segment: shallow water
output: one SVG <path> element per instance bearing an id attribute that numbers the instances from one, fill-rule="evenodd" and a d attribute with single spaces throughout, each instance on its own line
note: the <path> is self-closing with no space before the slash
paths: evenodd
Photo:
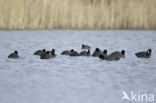
<path id="1" fill-rule="evenodd" d="M 124 103 L 128 101 L 124 100 L 121 100 L 122 95 L 122 91 L 126 91 L 128 94 L 132 91 L 150 94 L 156 94 L 156 67 L 155 69 L 156 63 L 156 52 L 156 31 L 120 31 L 116 30 L 110 31 L 111 30 L 99 31 L 79 31 L 75 30 L 71 31 L 69 30 L 37 31 L 9 31 L 1 30 L 0 33 L 0 77 L 0 103 Z M 109 54 L 114 51 L 125 49 L 126 51 L 126 58 L 122 59 L 118 61 L 102 61 L 97 58 L 91 57 L 74 57 L 62 56 L 60 55 L 61 51 L 68 49 L 74 49 L 80 52 L 81 43 L 88 44 L 92 47 L 91 52 L 97 47 L 102 49 L 107 49 Z M 40 60 L 38 56 L 31 55 L 36 51 L 44 48 L 50 50 L 55 47 L 56 51 L 57 57 L 53 59 L 47 60 Z M 140 51 L 147 50 L 148 48 L 152 48 L 152 54 L 151 58 L 147 59 L 141 59 L 137 58 L 134 54 L 135 52 Z M 18 50 L 21 59 L 8 59 L 7 56 L 15 50 Z"/>

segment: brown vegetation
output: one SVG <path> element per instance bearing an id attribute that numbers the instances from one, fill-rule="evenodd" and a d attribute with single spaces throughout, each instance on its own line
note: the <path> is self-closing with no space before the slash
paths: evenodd
<path id="1" fill-rule="evenodd" d="M 0 0 L 0 28 L 3 29 L 156 29 L 156 0 Z"/>

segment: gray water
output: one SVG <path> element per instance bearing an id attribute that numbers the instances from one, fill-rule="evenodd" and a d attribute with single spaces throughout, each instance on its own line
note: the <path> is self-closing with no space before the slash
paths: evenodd
<path id="1" fill-rule="evenodd" d="M 126 100 L 121 100 L 122 95 L 123 97 L 122 91 L 125 91 L 129 94 L 132 90 L 136 93 L 156 94 L 156 53 L 156 31 L 120 31 L 116 30 L 94 31 L 61 30 L 45 31 L 9 31 L 1 30 L 0 33 L 0 97 L 0 103 L 133 103 Z M 63 56 L 59 54 L 64 50 L 69 49 L 74 49 L 80 52 L 82 43 L 90 45 L 92 47 L 91 51 L 92 53 L 97 46 L 101 49 L 107 49 L 109 53 L 119 50 L 119 51 L 123 49 L 126 50 L 126 58 L 122 59 L 118 61 L 103 61 L 93 57 L 73 57 Z M 50 50 L 55 47 L 56 51 L 57 57 L 49 60 L 40 60 L 38 56 L 33 55 L 34 51 L 44 48 Z M 137 58 L 134 54 L 135 52 L 147 50 L 148 48 L 152 48 L 152 54 L 151 58 L 147 59 L 141 59 Z M 8 59 L 7 56 L 15 50 L 18 50 L 20 57 L 19 59 Z"/>

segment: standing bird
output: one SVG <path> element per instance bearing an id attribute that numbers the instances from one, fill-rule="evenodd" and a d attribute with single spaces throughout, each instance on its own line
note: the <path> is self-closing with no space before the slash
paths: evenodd
<path id="1" fill-rule="evenodd" d="M 12 58 L 15 59 L 19 58 L 18 51 L 14 51 L 14 53 L 11 53 L 8 57 L 8 58 Z"/>
<path id="2" fill-rule="evenodd" d="M 134 54 L 139 58 L 150 58 L 152 51 L 151 49 L 146 50 L 148 51 L 138 52 Z"/>
<path id="3" fill-rule="evenodd" d="M 88 45 L 85 45 L 83 43 L 81 49 L 90 49 L 92 48 Z"/>

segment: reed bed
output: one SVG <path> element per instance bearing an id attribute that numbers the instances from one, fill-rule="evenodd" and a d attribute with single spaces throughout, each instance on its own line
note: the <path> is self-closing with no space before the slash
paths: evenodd
<path id="1" fill-rule="evenodd" d="M 156 29 L 156 0 L 0 0 L 0 29 Z"/>

